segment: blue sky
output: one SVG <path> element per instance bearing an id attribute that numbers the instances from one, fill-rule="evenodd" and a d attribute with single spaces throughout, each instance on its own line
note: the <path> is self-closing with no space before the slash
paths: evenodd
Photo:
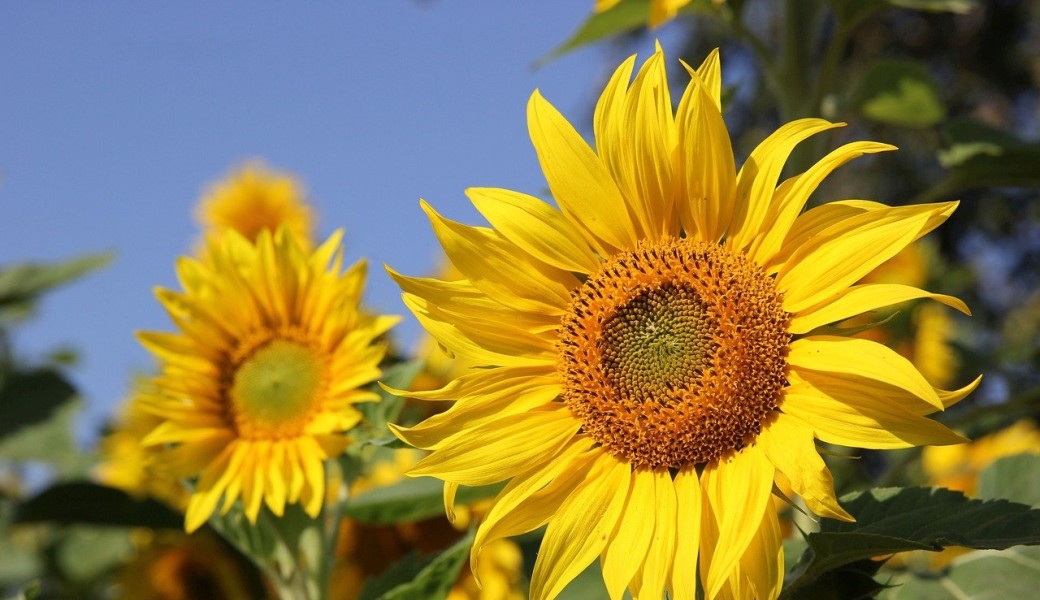
<path id="1" fill-rule="evenodd" d="M 107 269 L 49 296 L 36 319 L 20 331 L 15 346 L 29 360 L 65 344 L 81 351 L 82 362 L 71 373 L 89 405 L 84 430 L 96 429 L 123 396 L 130 378 L 153 363 L 133 337 L 133 330 L 171 328 L 152 292 L 154 286 L 176 287 L 173 261 L 190 250 L 199 233 L 191 212 L 203 188 L 246 159 L 261 158 L 274 167 L 293 172 L 303 181 L 319 214 L 321 235 L 345 227 L 347 257 L 370 259 L 367 304 L 380 312 L 406 314 L 396 287 L 383 272 L 383 262 L 409 275 L 429 272 L 438 262 L 437 244 L 417 203 L 422 196 L 449 217 L 469 222 L 478 220 L 462 194 L 467 186 L 497 186 L 539 194 L 546 188 L 526 132 L 525 105 L 536 87 L 581 129 L 589 129 L 592 102 L 619 56 L 608 47 L 587 48 L 534 70 L 531 63 L 567 38 L 588 14 L 593 0 L 502 2 L 362 0 L 336 3 L 217 2 L 0 3 L 0 264 L 23 260 L 57 260 L 90 251 L 113 250 L 118 257 Z M 397 335 L 407 345 L 418 339 L 419 327 L 409 315 Z"/>

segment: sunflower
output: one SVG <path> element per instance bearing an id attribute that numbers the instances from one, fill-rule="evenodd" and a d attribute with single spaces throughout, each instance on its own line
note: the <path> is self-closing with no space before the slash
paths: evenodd
<path id="1" fill-rule="evenodd" d="M 160 288 L 156 294 L 179 329 L 179 333 L 143 332 L 138 337 L 161 361 L 161 373 L 156 379 L 156 391 L 142 400 L 144 408 L 162 420 L 144 440 L 145 445 L 166 447 L 163 463 L 179 476 L 199 476 L 186 510 L 186 530 L 193 531 L 207 520 L 223 496 L 225 512 L 241 497 L 247 517 L 255 523 L 263 502 L 275 515 L 282 515 L 286 504 L 300 502 L 312 517 L 320 512 L 325 494 L 323 460 L 339 455 L 350 442 L 344 434 L 362 418 L 352 404 L 378 399 L 376 393 L 361 388 L 378 377 L 386 346 L 379 338 L 397 321 L 397 317 L 369 316 L 358 309 L 365 278 L 365 265 L 362 261 L 342 273 L 341 232 L 337 232 L 310 254 L 287 227 L 274 232 L 262 231 L 254 244 L 235 232 L 209 239 L 205 262 L 185 257 L 177 265 L 183 293 Z"/>
<path id="2" fill-rule="evenodd" d="M 676 17 L 679 11 L 692 2 L 692 0 L 651 0 L 650 3 L 647 23 L 649 27 L 655 28 Z M 594 9 L 596 13 L 602 13 L 612 8 L 622 0 L 596 0 Z M 723 4 L 726 0 L 713 0 L 714 5 Z"/>
<path id="3" fill-rule="evenodd" d="M 392 427 L 398 438 L 431 452 L 408 473 L 444 479 L 446 507 L 450 509 L 457 487 L 507 482 L 475 535 L 472 563 L 491 541 L 547 526 L 532 576 L 531 597 L 552 598 L 598 556 L 611 599 L 631 590 L 633 597 L 695 599 L 699 583 L 706 597 L 776 598 L 781 582 L 782 551 L 777 517 L 769 496 L 779 472 L 817 515 L 851 520 L 836 500 L 831 476 L 813 441 L 877 449 L 963 442 L 963 438 L 926 416 L 963 398 L 978 382 L 951 393 L 934 389 L 905 358 L 875 342 L 819 333 L 817 328 L 881 307 L 925 296 L 967 312 L 961 300 L 902 285 L 852 285 L 865 274 L 947 219 L 957 203 L 891 207 L 862 199 L 833 202 L 802 212 L 809 196 L 830 172 L 856 156 L 893 149 L 884 143 L 852 142 L 833 151 L 803 173 L 777 185 L 782 167 L 796 143 L 840 125 L 813 118 L 791 122 L 766 138 L 736 171 L 728 134 L 720 113 L 721 74 L 717 50 L 695 71 L 673 115 L 663 53 L 659 49 L 632 78 L 634 55 L 615 70 L 594 112 L 595 151 L 536 90 L 528 104 L 529 133 L 557 208 L 534 197 L 502 189 L 468 189 L 467 194 L 492 227 L 472 227 L 446 219 L 422 202 L 441 244 L 464 279 L 454 283 L 390 273 L 403 289 L 403 300 L 427 331 L 449 350 L 484 367 L 429 393 L 399 392 L 433 400 L 456 399 L 452 408 L 413 427 Z"/>
<path id="4" fill-rule="evenodd" d="M 226 179 L 211 186 L 196 208 L 196 218 L 205 229 L 216 234 L 228 230 L 235 230 L 248 239 L 255 241 L 263 229 L 274 231 L 283 224 L 293 231 L 299 241 L 310 247 L 312 240 L 314 221 L 313 211 L 305 199 L 305 193 L 299 182 L 289 174 L 274 171 L 259 161 L 253 161 L 228 175 Z"/>

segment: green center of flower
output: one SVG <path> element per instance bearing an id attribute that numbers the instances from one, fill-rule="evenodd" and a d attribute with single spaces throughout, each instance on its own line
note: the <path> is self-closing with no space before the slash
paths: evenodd
<path id="1" fill-rule="evenodd" d="M 711 338 L 712 325 L 699 298 L 688 288 L 669 285 L 659 288 L 646 290 L 626 302 L 624 311 L 618 311 L 604 324 L 601 336 L 603 352 L 602 359 L 607 377 L 622 394 L 630 398 L 663 397 L 670 389 L 689 385 L 693 378 L 697 377 L 711 356 L 713 350 Z"/>
<path id="2" fill-rule="evenodd" d="M 582 425 L 582 430 L 614 455 L 638 466 L 678 468 L 716 461 L 750 444 L 782 402 L 787 370 L 786 359 L 791 338 L 787 330 L 788 318 L 772 278 L 746 257 L 718 245 L 686 239 L 666 239 L 611 256 L 577 291 L 562 322 L 557 368 L 563 384 L 561 397 Z"/>
<path id="3" fill-rule="evenodd" d="M 246 437 L 275 437 L 288 434 L 296 424 L 305 419 L 318 404 L 325 387 L 325 371 L 323 361 L 310 347 L 294 342 L 276 339 L 256 350 L 238 366 L 234 373 L 230 395 L 240 432 Z"/>

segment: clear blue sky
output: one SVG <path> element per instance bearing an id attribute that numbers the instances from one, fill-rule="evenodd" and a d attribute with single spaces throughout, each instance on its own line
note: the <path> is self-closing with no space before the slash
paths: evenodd
<path id="1" fill-rule="evenodd" d="M 190 251 L 198 233 L 191 211 L 203 188 L 246 159 L 257 158 L 299 175 L 319 213 L 321 235 L 345 227 L 348 259 L 368 257 L 371 265 L 367 304 L 380 312 L 406 314 L 397 289 L 381 269 L 384 262 L 410 275 L 428 272 L 437 264 L 437 245 L 417 202 L 423 196 L 450 217 L 474 223 L 477 218 L 462 194 L 466 186 L 500 186 L 540 194 L 546 188 L 526 132 L 525 104 L 536 87 L 583 130 L 589 130 L 592 103 L 617 57 L 604 47 L 587 48 L 533 71 L 531 63 L 563 41 L 587 17 L 594 0 L 494 2 L 361 0 L 335 3 L 237 2 L 23 2 L 0 5 L 0 264 L 23 260 L 57 260 L 90 251 L 115 250 L 117 259 L 106 270 L 50 295 L 37 318 L 16 337 L 17 349 L 30 360 L 64 344 L 81 351 L 82 361 L 71 373 L 89 405 L 83 432 L 96 429 L 123 397 L 132 374 L 149 369 L 152 360 L 133 338 L 133 330 L 172 327 L 151 293 L 154 286 L 175 287 L 174 260 Z M 397 335 L 407 345 L 417 340 L 419 328 L 410 314 Z"/>

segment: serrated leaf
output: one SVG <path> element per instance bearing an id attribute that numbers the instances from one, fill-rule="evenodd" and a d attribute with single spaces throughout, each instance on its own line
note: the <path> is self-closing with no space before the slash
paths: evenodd
<path id="1" fill-rule="evenodd" d="M 183 528 L 183 516 L 162 503 L 152 499 L 136 499 L 119 490 L 88 482 L 58 483 L 16 507 L 14 522 L 19 523 L 51 522 L 63 524 L 80 524 L 179 529 Z"/>
<path id="2" fill-rule="evenodd" d="M 864 76 L 853 97 L 852 104 L 866 117 L 885 124 L 911 128 L 921 128 L 933 126 L 945 119 L 946 111 L 939 97 L 935 81 L 924 66 L 914 61 L 888 59 L 876 61 Z"/>
<path id="3" fill-rule="evenodd" d="M 60 406 L 74 399 L 76 392 L 72 385 L 59 373 L 50 369 L 42 369 L 33 371 L 13 373 L 4 378 L 0 387 L 0 439 L 25 427 L 40 423 L 50 418 Z"/>
<path id="4" fill-rule="evenodd" d="M 366 524 L 387 524 L 412 522 L 444 515 L 443 494 L 443 481 L 430 477 L 407 478 L 395 484 L 376 488 L 347 499 L 344 509 L 344 516 Z M 460 487 L 456 499 L 456 504 L 463 505 L 494 496 L 504 486 L 495 485 L 479 487 Z"/>
<path id="5" fill-rule="evenodd" d="M 978 483 L 978 497 L 984 499 L 1001 498 L 1035 507 L 1040 506 L 1040 454 L 1025 453 L 999 459 L 980 472 Z"/>
<path id="6" fill-rule="evenodd" d="M 1031 510 L 1029 506 L 1002 500 L 986 501 L 966 498 L 962 493 L 939 488 L 879 488 L 842 497 L 842 504 L 857 520 L 851 524 L 823 518 L 820 531 L 806 536 L 809 548 L 802 557 L 781 597 L 785 599 L 798 598 L 800 593 L 826 574 L 847 565 L 870 558 L 907 550 L 938 550 L 950 546 L 989 549 L 1002 549 L 1021 544 L 1040 544 L 1040 510 Z"/>
<path id="7" fill-rule="evenodd" d="M 862 600 L 872 598 L 885 586 L 875 580 L 874 576 L 884 561 L 865 559 L 848 564 L 824 574 L 811 583 L 801 588 L 789 598 L 793 600 Z"/>
<path id="8" fill-rule="evenodd" d="M 1004 551 L 986 550 L 971 552 L 955 559 L 944 572 L 927 577 L 918 577 L 911 573 L 903 573 L 890 582 L 891 588 L 882 596 L 886 600 L 963 600 L 967 598 L 974 600 L 997 600 L 1033 598 L 1040 589 L 1040 547 L 1016 547 Z"/>
<path id="9" fill-rule="evenodd" d="M 0 270 L 0 307 L 10 304 L 21 304 L 52 288 L 69 282 L 109 263 L 114 256 L 110 253 L 86 255 L 58 263 L 43 263 L 29 262 L 10 265 Z"/>
<path id="10" fill-rule="evenodd" d="M 431 559 L 425 560 L 412 556 L 406 556 L 404 561 L 391 567 L 380 577 L 370 582 L 361 593 L 359 600 L 412 600 L 416 599 L 443 600 L 448 594 L 457 578 L 462 567 L 468 557 L 469 550 L 473 540 L 472 531 L 454 544 Z"/>

